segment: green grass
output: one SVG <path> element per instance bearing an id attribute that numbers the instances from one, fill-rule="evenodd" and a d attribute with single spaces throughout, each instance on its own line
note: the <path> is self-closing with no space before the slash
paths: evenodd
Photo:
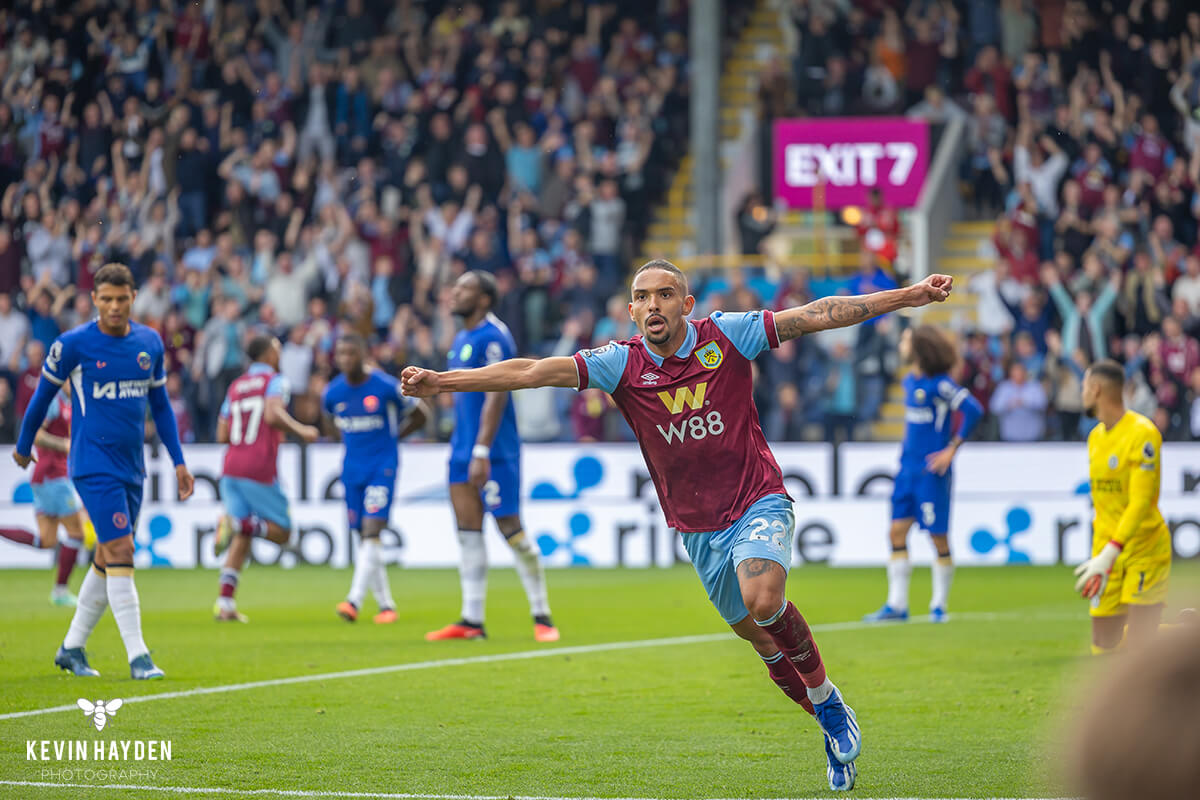
<path id="1" fill-rule="evenodd" d="M 125 767 L 158 770 L 153 779 L 106 781 L 147 785 L 449 794 L 683 798 L 687 797 L 828 797 L 820 738 L 814 724 L 777 690 L 748 644 L 732 639 L 430 668 L 126 705 L 99 735 L 79 710 L 0 721 L 0 781 L 41 780 L 42 767 L 121 767 L 113 764 L 38 764 L 25 761 L 26 739 L 171 739 L 173 760 Z M 441 659 L 726 631 L 689 567 L 670 570 L 551 570 L 551 600 L 564 640 L 557 645 L 536 645 L 520 585 L 511 570 L 492 571 L 487 642 L 426 643 L 422 633 L 452 620 L 458 609 L 458 581 L 451 571 L 391 571 L 401 618 L 395 626 L 347 625 L 332 614 L 349 583 L 348 570 L 254 568 L 244 573 L 239 599 L 250 625 L 216 625 L 208 615 L 218 579 L 212 571 L 139 571 L 145 638 L 169 678 L 163 683 L 131 683 L 113 620 L 106 615 L 89 644 L 90 661 L 105 676 L 94 681 L 67 677 L 50 664 L 71 613 L 48 606 L 49 573 L 1 571 L 0 713 L 73 703 L 77 697 L 124 698 L 208 686 Z M 942 627 L 923 624 L 823 631 L 817 637 L 830 674 L 857 710 L 864 735 L 857 797 L 1051 797 L 1063 794 L 1047 751 L 1057 739 L 1071 692 L 1088 664 L 1085 606 L 1071 594 L 1067 568 L 960 569 L 953 591 L 954 612 L 995 612 L 995 618 L 962 618 Z M 805 568 L 792 571 L 789 594 L 813 625 L 855 620 L 882 600 L 884 571 Z M 153 792 L 0 786 L 0 798 L 152 797 Z M 1173 577 L 1175 598 L 1188 597 L 1200 583 L 1197 565 L 1179 564 Z M 912 607 L 922 609 L 928 601 L 928 570 L 916 570 Z"/>

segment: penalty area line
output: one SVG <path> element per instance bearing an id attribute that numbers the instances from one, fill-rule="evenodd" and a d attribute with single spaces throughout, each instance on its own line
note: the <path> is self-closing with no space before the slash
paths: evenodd
<path id="1" fill-rule="evenodd" d="M 737 639 L 732 633 L 708 634 L 601 643 L 412 662 L 327 673 L 301 675 L 143 695 L 123 698 L 124 704 L 139 703 L 236 692 L 269 687 L 362 677 L 439 668 L 493 663 L 658 647 L 710 643 Z M 1074 619 L 1077 615 L 1006 612 L 964 612 L 951 615 L 951 620 L 979 622 L 1014 620 Z M 812 632 L 818 633 L 903 627 L 901 623 L 883 623 L 852 621 L 811 625 Z M 78 710 L 78 705 L 70 704 L 0 714 L 0 720 L 22 718 Z M 929 616 L 912 617 L 907 624 L 931 624 Z"/>
<path id="2" fill-rule="evenodd" d="M 127 792 L 150 792 L 172 794 L 218 795 L 239 797 L 354 798 L 360 800 L 668 800 L 664 798 L 620 798 L 533 796 L 507 794 L 497 795 L 440 794 L 375 792 L 354 792 L 265 788 L 261 789 L 242 789 L 219 787 L 150 786 L 127 784 L 56 783 L 52 782 L 0 780 L 0 786 L 8 786 L 32 788 L 71 788 Z M 990 798 L 986 800 L 1070 800 L 1066 798 Z M 861 798 L 858 800 L 940 800 L 936 798 Z M 967 800 L 963 798 L 950 798 L 946 800 Z"/>

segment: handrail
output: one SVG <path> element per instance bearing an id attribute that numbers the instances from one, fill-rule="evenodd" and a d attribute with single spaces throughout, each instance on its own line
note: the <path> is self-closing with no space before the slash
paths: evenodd
<path id="1" fill-rule="evenodd" d="M 934 251 L 935 243 L 940 243 L 949 231 L 950 223 L 961 214 L 962 204 L 958 186 L 958 168 L 965 145 L 965 120 L 957 116 L 949 122 L 939 144 L 911 220 L 912 263 L 911 280 L 916 283 L 928 274 L 936 256 Z"/>

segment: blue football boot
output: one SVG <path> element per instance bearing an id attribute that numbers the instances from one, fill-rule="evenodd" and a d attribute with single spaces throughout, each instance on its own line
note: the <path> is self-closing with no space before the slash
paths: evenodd
<path id="1" fill-rule="evenodd" d="M 903 610 L 897 610 L 886 604 L 876 612 L 863 616 L 863 621 L 868 622 L 904 622 L 908 620 L 909 616 L 907 609 Z"/>
<path id="2" fill-rule="evenodd" d="M 83 648 L 67 648 L 60 646 L 54 658 L 54 664 L 63 670 L 81 677 L 99 677 L 100 673 L 89 665 Z"/>
<path id="3" fill-rule="evenodd" d="M 153 663 L 148 653 L 143 653 L 130 662 L 130 668 L 131 678 L 135 680 L 157 680 L 165 678 L 165 673 Z"/>
<path id="4" fill-rule="evenodd" d="M 814 704 L 815 717 L 821 728 L 830 740 L 830 746 L 835 757 L 841 764 L 850 764 L 861 752 L 861 734 L 853 709 L 845 704 L 838 689 L 834 686 L 832 693 L 823 703 Z"/>
<path id="5" fill-rule="evenodd" d="M 831 738 L 823 735 L 825 752 L 827 757 L 827 773 L 830 789 L 834 791 L 849 791 L 854 787 L 857 771 L 856 765 L 852 762 L 848 764 L 842 764 L 832 749 Z"/>

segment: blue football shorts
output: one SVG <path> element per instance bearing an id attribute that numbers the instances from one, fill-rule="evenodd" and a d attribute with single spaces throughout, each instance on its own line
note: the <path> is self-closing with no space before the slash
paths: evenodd
<path id="1" fill-rule="evenodd" d="M 93 525 L 99 542 L 106 543 L 134 533 L 143 495 L 143 485 L 139 483 L 128 483 L 105 473 L 73 478 L 74 486 Z"/>
<path id="2" fill-rule="evenodd" d="M 65 477 L 45 481 L 31 486 L 35 512 L 40 515 L 58 518 L 69 517 L 77 513 L 80 509 L 80 504 L 73 485 L 70 479 Z"/>
<path id="3" fill-rule="evenodd" d="M 219 484 L 223 504 L 230 515 L 239 520 L 255 516 L 277 525 L 286 530 L 291 530 L 292 526 L 288 501 L 278 484 L 266 484 L 240 477 L 225 476 L 221 478 Z"/>
<path id="4" fill-rule="evenodd" d="M 497 460 L 491 462 L 491 473 L 480 494 L 486 511 L 497 518 L 519 514 L 521 481 L 519 460 Z M 449 480 L 451 484 L 468 482 L 469 462 L 456 460 L 449 463 Z"/>
<path id="5" fill-rule="evenodd" d="M 349 529 L 359 531 L 363 519 L 383 519 L 385 523 L 389 520 L 395 485 L 394 472 L 389 482 L 382 478 L 377 478 L 367 483 L 344 484 Z"/>
<path id="6" fill-rule="evenodd" d="M 756 501 L 739 520 L 724 530 L 706 533 L 682 533 L 682 540 L 710 600 L 727 623 L 733 625 L 750 615 L 744 602 L 735 571 L 742 561 L 753 558 L 761 558 L 776 562 L 787 572 L 791 563 L 795 520 L 792 502 L 785 495 L 771 494 Z"/>
<path id="7" fill-rule="evenodd" d="M 952 479 L 949 474 L 941 476 L 923 470 L 902 471 L 896 476 L 891 500 L 893 520 L 914 518 L 918 525 L 932 535 L 944 535 L 948 532 L 951 500 Z"/>

